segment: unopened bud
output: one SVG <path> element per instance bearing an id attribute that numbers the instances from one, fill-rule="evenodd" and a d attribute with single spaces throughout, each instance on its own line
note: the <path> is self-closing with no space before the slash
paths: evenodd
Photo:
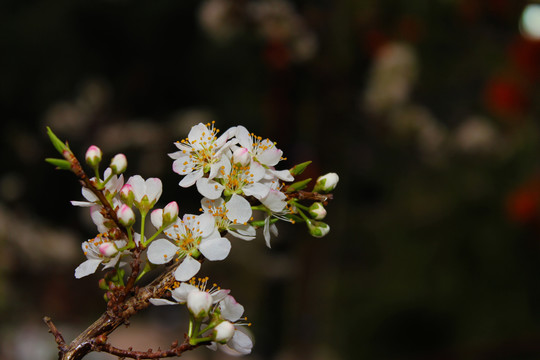
<path id="1" fill-rule="evenodd" d="M 242 166 L 246 166 L 250 163 L 251 157 L 248 150 L 246 148 L 240 147 L 242 148 L 239 148 L 233 152 L 233 163 L 235 164 L 239 164 Z"/>
<path id="2" fill-rule="evenodd" d="M 100 254 L 106 257 L 111 257 L 115 255 L 118 251 L 118 250 L 115 245 L 111 242 L 105 242 L 99 246 L 99 250 Z"/>
<path id="3" fill-rule="evenodd" d="M 198 290 L 194 290 L 188 293 L 187 300 L 187 306 L 189 310 L 195 318 L 200 318 L 206 316 L 212 304 L 212 299 L 211 295 L 207 292 Z"/>
<path id="4" fill-rule="evenodd" d="M 135 220 L 135 215 L 132 209 L 128 205 L 124 204 L 123 204 L 117 212 L 118 219 L 121 224 L 126 227 L 130 227 L 134 224 Z"/>
<path id="5" fill-rule="evenodd" d="M 213 335 L 214 341 L 224 344 L 225 343 L 233 337 L 235 331 L 235 327 L 231 322 L 227 321 L 223 321 L 214 328 Z"/>
<path id="6" fill-rule="evenodd" d="M 314 187 L 313 192 L 326 193 L 331 191 L 335 189 L 339 180 L 338 174 L 334 173 L 329 173 L 327 174 L 318 178 Z"/>
<path id="7" fill-rule="evenodd" d="M 102 152 L 100 148 L 94 145 L 93 145 L 88 148 L 88 149 L 85 155 L 85 159 L 88 165 L 94 167 L 98 166 L 102 158 Z"/>
<path id="8" fill-rule="evenodd" d="M 178 216 L 179 210 L 178 204 L 174 201 L 172 201 L 163 208 L 163 223 L 171 223 L 175 221 Z"/>
<path id="9" fill-rule="evenodd" d="M 126 170 L 127 166 L 127 159 L 125 155 L 123 154 L 116 154 L 111 161 L 110 166 L 110 167 L 114 174 L 120 174 L 124 172 Z"/>
<path id="10" fill-rule="evenodd" d="M 313 161 L 307 161 L 300 164 L 298 164 L 294 166 L 290 170 L 291 175 L 296 176 L 301 174 L 307 167 Z"/>
<path id="11" fill-rule="evenodd" d="M 121 188 L 120 193 L 120 197 L 123 203 L 124 203 L 131 207 L 133 203 L 134 199 L 134 195 L 133 188 L 130 184 L 126 184 Z"/>
<path id="12" fill-rule="evenodd" d="M 314 202 L 309 208 L 309 212 L 310 216 L 316 220 L 320 220 L 324 219 L 327 213 L 327 212 L 322 203 L 320 202 Z"/>
<path id="13" fill-rule="evenodd" d="M 100 289 L 105 290 L 109 290 L 109 286 L 107 284 L 106 280 L 103 278 L 99 280 L 98 284 Z"/>
<path id="14" fill-rule="evenodd" d="M 318 221 L 307 221 L 306 224 L 307 222 L 308 229 L 311 235 L 315 237 L 320 238 L 324 237 L 330 230 L 330 227 L 326 223 Z"/>

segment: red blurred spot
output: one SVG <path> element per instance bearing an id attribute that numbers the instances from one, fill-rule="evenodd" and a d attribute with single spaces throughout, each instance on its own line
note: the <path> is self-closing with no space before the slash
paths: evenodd
<path id="1" fill-rule="evenodd" d="M 508 46 L 508 54 L 510 59 L 516 68 L 530 80 L 538 80 L 540 73 L 540 41 L 533 41 L 519 36 Z"/>
<path id="2" fill-rule="evenodd" d="M 540 209 L 540 177 L 536 176 L 534 178 L 523 184 L 509 194 L 506 200 L 506 210 L 508 217 L 511 221 L 524 224 L 529 223 L 536 219 L 538 217 Z"/>
<path id="3" fill-rule="evenodd" d="M 528 96 L 526 92 L 516 79 L 508 77 L 495 77 L 490 80 L 485 88 L 484 97 L 487 108 L 495 114 L 504 117 L 514 117 L 523 115 L 529 105 Z"/>
<path id="4" fill-rule="evenodd" d="M 280 41 L 269 41 L 266 45 L 263 55 L 265 62 L 273 69 L 278 70 L 282 70 L 286 68 L 289 64 L 291 60 L 290 52 L 286 45 Z"/>

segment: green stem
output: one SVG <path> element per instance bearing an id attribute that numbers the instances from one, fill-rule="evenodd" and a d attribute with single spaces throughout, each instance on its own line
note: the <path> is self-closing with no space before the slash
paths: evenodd
<path id="1" fill-rule="evenodd" d="M 307 211 L 309 211 L 309 207 L 307 207 L 299 203 L 294 199 L 289 202 L 297 208 L 300 209 Z"/>
<path id="2" fill-rule="evenodd" d="M 139 281 L 142 277 L 152 269 L 152 267 L 151 263 L 147 261 L 144 268 L 141 272 L 137 277 L 135 281 L 135 282 Z"/>
<path id="3" fill-rule="evenodd" d="M 146 214 L 145 212 L 141 212 L 141 226 L 140 235 L 141 241 L 140 241 L 144 248 L 145 246 L 146 248 L 145 235 L 145 222 Z"/>
<path id="4" fill-rule="evenodd" d="M 149 239 L 146 240 L 145 245 L 145 246 L 151 243 L 157 236 L 158 235 L 167 227 L 163 225 L 157 230 L 157 232 L 156 233 L 152 235 Z M 171 224 L 167 224 L 168 227 Z"/>
<path id="5" fill-rule="evenodd" d="M 192 345 L 196 345 L 203 342 L 208 342 L 212 340 L 212 337 L 206 337 L 202 338 L 190 339 L 190 344 Z"/>
<path id="6" fill-rule="evenodd" d="M 312 220 L 310 219 L 299 209 L 298 210 L 298 214 L 305 220 L 303 221 L 309 222 Z"/>
<path id="7" fill-rule="evenodd" d="M 112 172 L 111 173 L 108 177 L 108 178 L 103 181 L 103 185 L 107 184 L 115 174 Z"/>

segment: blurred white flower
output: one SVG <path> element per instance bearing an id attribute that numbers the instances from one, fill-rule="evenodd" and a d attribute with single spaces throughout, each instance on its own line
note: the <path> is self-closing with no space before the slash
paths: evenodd
<path id="1" fill-rule="evenodd" d="M 412 47 L 406 44 L 397 42 L 386 44 L 380 48 L 375 57 L 370 73 L 363 99 L 363 105 L 367 111 L 375 115 L 379 115 L 407 102 L 412 88 L 417 77 L 418 67 L 416 54 Z"/>
<path id="2" fill-rule="evenodd" d="M 466 153 L 472 153 L 483 154 L 492 153 L 501 147 L 501 139 L 497 131 L 489 120 L 481 117 L 470 117 L 463 122 L 455 131 L 453 135 L 453 144 L 457 150 Z"/>

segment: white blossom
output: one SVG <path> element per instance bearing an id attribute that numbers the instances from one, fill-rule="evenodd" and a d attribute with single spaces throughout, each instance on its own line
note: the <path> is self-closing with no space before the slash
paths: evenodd
<path id="1" fill-rule="evenodd" d="M 179 185 L 183 187 L 188 187 L 194 184 L 207 173 L 210 179 L 216 176 L 218 171 L 225 163 L 230 162 L 228 158 L 222 156 L 224 152 L 228 150 L 233 141 L 232 139 L 236 131 L 236 128 L 229 129 L 222 135 L 218 139 L 217 134 L 219 130 L 214 128 L 212 123 L 210 129 L 205 125 L 200 123 L 192 128 L 188 135 L 188 138 L 175 143 L 179 151 L 169 154 L 171 158 L 176 159 L 173 163 L 173 171 L 185 177 L 180 181 Z"/>
<path id="2" fill-rule="evenodd" d="M 227 203 L 223 198 L 212 200 L 204 197 L 201 201 L 201 205 L 204 212 L 212 215 L 216 221 L 216 225 L 219 231 L 225 231 L 238 238 L 245 240 L 251 240 L 255 238 L 256 234 L 255 228 L 247 223 L 251 218 L 252 212 L 251 206 L 247 200 L 241 196 L 234 193 Z"/>
<path id="3" fill-rule="evenodd" d="M 124 184 L 124 180 L 123 175 L 113 175 L 111 168 L 107 168 L 104 172 L 103 179 L 109 179 L 105 185 L 103 191 L 106 197 L 112 198 L 118 193 Z M 88 207 L 92 206 L 96 204 L 101 205 L 99 198 L 89 189 L 85 187 L 82 187 L 82 196 L 88 201 L 71 201 L 72 206 Z M 97 178 L 92 178 L 91 181 L 93 182 L 97 182 Z"/>
<path id="4" fill-rule="evenodd" d="M 134 197 L 134 201 L 135 205 L 139 208 L 141 212 L 146 212 L 155 205 L 155 204 L 159 199 L 162 193 L 162 181 L 158 178 L 149 178 L 145 181 L 140 175 L 136 175 L 128 178 L 127 184 L 131 185 Z"/>
<path id="5" fill-rule="evenodd" d="M 182 219 L 178 219 L 165 233 L 172 241 L 161 239 L 154 240 L 150 245 L 148 249 L 148 257 L 149 261 L 155 264 L 164 264 L 176 258 L 185 260 L 175 269 L 175 278 L 179 281 L 185 281 L 196 275 L 201 266 L 200 262 L 195 259 L 199 251 L 210 261 L 222 260 L 227 257 L 230 251 L 231 245 L 228 239 L 222 238 L 216 228 L 214 218 L 209 214 L 203 214 L 198 216 L 187 214 Z"/>
<path id="6" fill-rule="evenodd" d="M 75 277 L 80 278 L 91 274 L 95 272 L 101 263 L 105 264 L 104 269 L 110 268 L 116 266 L 122 254 L 117 251 L 112 251 L 109 245 L 107 245 L 107 249 L 103 249 L 104 254 L 100 251 L 103 244 L 109 244 L 114 245 L 117 249 L 126 245 L 126 241 L 122 240 L 111 241 L 107 237 L 99 236 L 93 239 L 90 239 L 82 244 L 82 249 L 87 259 L 75 269 Z"/>

